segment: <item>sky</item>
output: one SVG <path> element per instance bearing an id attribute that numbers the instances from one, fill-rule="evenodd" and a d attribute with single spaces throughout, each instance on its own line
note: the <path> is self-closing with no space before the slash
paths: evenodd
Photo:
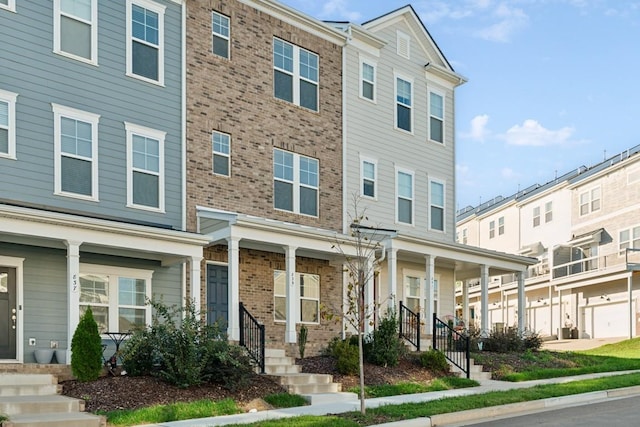
<path id="1" fill-rule="evenodd" d="M 593 166 L 640 143 L 640 134 L 636 127 L 640 122 L 640 0 L 414 0 L 411 4 L 455 71 L 469 80 L 456 91 L 456 209 L 474 206 L 499 196 L 507 197 L 533 184 L 543 184 L 581 166 Z M 408 4 L 410 0 L 279 0 L 284 4 L 321 20 L 348 21 L 360 24 Z"/>

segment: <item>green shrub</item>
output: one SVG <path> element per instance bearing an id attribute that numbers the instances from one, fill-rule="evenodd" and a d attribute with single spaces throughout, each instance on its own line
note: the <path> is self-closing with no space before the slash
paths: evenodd
<path id="1" fill-rule="evenodd" d="M 359 351 L 357 341 L 357 335 L 354 340 L 353 336 L 345 340 L 341 340 L 339 337 L 335 337 L 329 344 L 327 348 L 326 354 L 336 359 L 336 368 L 339 373 L 346 375 L 355 375 L 359 373 Z M 355 346 L 351 343 L 355 340 Z"/>
<path id="2" fill-rule="evenodd" d="M 80 381 L 84 382 L 97 380 L 101 373 L 103 368 L 102 351 L 102 341 L 90 307 L 87 307 L 87 309 L 80 319 L 77 327 L 72 338 L 71 347 L 71 366 L 73 375 Z"/>
<path id="3" fill-rule="evenodd" d="M 517 352 L 521 352 L 528 349 L 534 351 L 540 350 L 542 343 L 542 338 L 536 332 L 527 332 L 524 334 L 520 334 L 516 328 L 509 328 L 504 331 L 500 330 L 492 331 L 488 338 L 484 338 L 483 350 L 501 353 Z"/>
<path id="4" fill-rule="evenodd" d="M 406 353 L 406 348 L 399 336 L 398 327 L 398 321 L 394 310 L 388 310 L 386 316 L 382 318 L 378 326 L 366 340 L 365 352 L 365 356 L 368 361 L 379 366 L 397 366 L 401 357 Z"/>
<path id="5" fill-rule="evenodd" d="M 226 339 L 215 339 L 211 336 L 207 342 L 206 350 L 207 356 L 207 363 L 204 369 L 204 375 L 210 382 L 221 384 L 225 389 L 234 390 L 245 387 L 249 384 L 254 372 L 254 364 L 244 348 L 237 345 L 231 344 Z"/>
<path id="6" fill-rule="evenodd" d="M 151 374 L 154 369 L 160 367 L 160 357 L 157 350 L 157 340 L 153 329 L 142 329 L 133 332 L 129 339 L 125 341 L 122 351 L 123 369 L 131 376 L 142 376 Z"/>
<path id="7" fill-rule="evenodd" d="M 300 359 L 304 359 L 305 350 L 307 341 L 308 330 L 304 324 L 300 327 L 298 339 L 298 343 Z"/>
<path id="8" fill-rule="evenodd" d="M 422 367 L 429 369 L 436 372 L 449 372 L 449 365 L 444 354 L 444 353 L 438 351 L 433 349 L 428 350 L 430 351 L 424 352 L 420 355 L 420 362 Z"/>

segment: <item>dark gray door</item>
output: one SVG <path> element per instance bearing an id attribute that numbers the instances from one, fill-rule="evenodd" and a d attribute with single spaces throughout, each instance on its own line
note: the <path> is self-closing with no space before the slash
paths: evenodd
<path id="1" fill-rule="evenodd" d="M 16 359 L 16 339 L 17 317 L 16 294 L 16 272 L 15 268 L 0 267 L 0 359 Z"/>
<path id="2" fill-rule="evenodd" d="M 228 313 L 229 309 L 228 304 L 228 266 L 207 265 L 207 321 L 209 325 L 218 322 L 222 332 L 225 332 L 228 324 Z"/>

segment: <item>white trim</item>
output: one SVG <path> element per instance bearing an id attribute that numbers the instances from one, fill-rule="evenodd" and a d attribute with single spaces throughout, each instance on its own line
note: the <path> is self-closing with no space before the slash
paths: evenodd
<path id="1" fill-rule="evenodd" d="M 273 196 L 274 210 L 278 211 L 289 212 L 297 214 L 316 218 L 320 216 L 320 163 L 318 159 L 278 148 L 274 148 L 272 165 L 274 186 L 273 187 Z M 276 178 L 274 169 L 275 165 L 275 150 L 291 154 L 293 157 L 293 180 L 290 181 L 283 178 Z M 293 198 L 293 206 L 291 211 L 275 207 L 275 182 L 277 181 L 285 182 L 292 184 Z M 309 159 L 315 161 L 317 165 L 318 182 L 316 187 L 300 183 L 300 160 L 303 158 Z M 300 212 L 300 188 L 308 188 L 316 190 L 316 207 L 317 211 L 315 215 Z"/>
<path id="2" fill-rule="evenodd" d="M 127 174 L 126 178 L 127 184 L 127 207 L 165 213 L 165 182 L 164 159 L 164 149 L 166 132 L 157 130 L 134 124 L 128 122 L 124 122 L 126 133 L 126 140 L 127 158 L 126 162 L 127 168 Z M 135 204 L 133 200 L 133 174 L 134 170 L 133 163 L 133 136 L 136 135 L 151 139 L 157 140 L 159 145 L 159 170 L 157 174 L 158 178 L 158 207 Z M 144 173 L 150 173 L 148 170 Z"/>
<path id="3" fill-rule="evenodd" d="M 93 65 L 98 65 L 98 27 L 98 21 L 97 0 L 91 0 L 91 20 L 87 21 L 76 16 L 68 15 L 61 11 L 61 0 L 54 0 L 54 10 L 53 14 L 54 20 L 53 25 L 54 29 L 53 34 L 54 45 L 53 52 L 57 54 L 83 62 Z M 61 27 L 61 16 L 63 15 L 67 16 L 77 21 L 91 26 L 91 57 L 87 58 L 63 51 L 61 48 L 61 39 L 60 35 Z"/>
<path id="4" fill-rule="evenodd" d="M 16 341 L 16 359 L 3 359 L 2 362 L 13 362 L 22 363 L 24 359 L 24 307 L 23 296 L 24 292 L 23 264 L 25 259 L 23 258 L 4 256 L 0 255 L 0 266 L 12 268 L 16 268 L 16 294 L 17 316 Z"/>
<path id="5" fill-rule="evenodd" d="M 393 107 L 394 115 L 394 129 L 403 132 L 410 134 L 414 134 L 414 83 L 413 79 L 394 71 L 394 81 L 393 79 L 394 95 Z M 411 93 L 410 94 L 410 103 L 411 104 L 407 105 L 398 101 L 398 81 L 399 79 L 406 82 L 410 84 Z M 403 129 L 398 126 L 398 105 L 401 105 L 405 107 L 409 108 L 410 118 L 410 130 Z"/>
<path id="6" fill-rule="evenodd" d="M 396 39 L 396 53 L 403 58 L 410 59 L 411 54 L 410 56 L 411 39 L 409 35 L 397 29 L 396 34 L 397 38 Z"/>
<path id="7" fill-rule="evenodd" d="M 211 43 L 212 41 L 211 49 L 211 53 L 216 56 L 224 59 L 231 60 L 231 17 L 220 12 L 212 10 L 211 15 L 211 32 L 212 36 Z M 215 14 L 223 18 L 227 19 L 228 23 L 229 34 L 228 36 L 215 32 L 213 26 L 213 18 Z M 214 45 L 213 41 L 214 35 L 224 40 L 226 40 L 227 44 L 227 55 L 226 57 L 219 55 L 214 52 Z"/>
<path id="8" fill-rule="evenodd" d="M 359 54 L 359 97 L 364 100 L 376 104 L 377 102 L 377 62 L 369 58 Z M 371 66 L 373 69 L 373 81 L 365 80 L 363 74 L 364 64 Z M 363 83 L 365 82 L 370 83 L 373 87 L 372 99 L 371 99 L 363 95 Z"/>
<path id="9" fill-rule="evenodd" d="M 441 179 L 433 178 L 429 178 L 428 186 L 428 198 L 429 202 L 428 221 L 428 229 L 437 232 L 446 233 L 446 222 L 447 208 L 446 209 L 447 192 L 446 181 Z M 432 223 L 431 208 L 433 207 L 442 208 L 442 229 L 433 228 Z M 443 202 L 442 206 L 433 203 L 432 187 L 432 183 L 438 184 L 442 186 L 442 192 Z"/>
<path id="10" fill-rule="evenodd" d="M 51 103 L 54 116 L 54 194 L 93 201 L 98 201 L 98 125 L 100 115 L 83 111 L 53 103 Z M 61 126 L 60 122 L 63 117 L 91 124 L 92 130 L 92 155 L 91 159 L 92 175 L 92 191 L 90 196 L 89 196 L 62 191 L 61 176 L 62 172 L 61 167 L 61 159 L 62 155 L 61 144 Z"/>
<path id="11" fill-rule="evenodd" d="M 320 78 L 320 56 L 316 53 L 280 38 L 276 37 L 273 37 L 272 46 L 272 64 L 274 72 L 277 71 L 290 75 L 292 78 L 292 99 L 291 103 L 311 111 L 319 112 L 320 100 L 320 86 L 319 82 Z M 292 47 L 292 62 L 293 70 L 290 71 L 276 66 L 274 58 L 275 56 L 275 41 L 277 40 Z M 304 51 L 316 57 L 317 63 L 317 80 L 315 81 L 302 77 L 300 73 L 300 51 Z M 304 81 L 315 85 L 316 91 L 316 104 L 315 109 L 311 109 L 305 106 L 301 105 L 300 94 L 300 81 Z M 289 101 L 276 96 L 275 77 L 273 78 L 273 97 L 288 103 Z"/>
<path id="12" fill-rule="evenodd" d="M 586 190 L 580 191 L 578 194 L 578 213 L 579 217 L 583 217 L 589 215 L 594 212 L 602 210 L 603 201 L 602 203 L 603 193 L 600 185 L 596 185 Z M 586 204 L 588 208 L 587 212 L 582 213 L 582 196 L 586 194 L 588 196 L 588 200 Z M 597 209 L 593 209 L 593 205 L 594 200 L 599 200 L 599 205 Z M 597 190 L 599 194 L 599 199 L 593 199 L 593 192 Z"/>
<path id="13" fill-rule="evenodd" d="M 138 79 L 157 85 L 164 86 L 164 15 L 166 7 L 149 0 L 127 0 L 126 11 L 126 75 Z M 142 76 L 133 73 L 132 48 L 133 39 L 132 30 L 132 7 L 134 5 L 147 9 L 158 14 L 158 44 L 152 46 L 158 48 L 158 81 Z M 145 42 L 143 44 L 149 44 Z"/>
<path id="14" fill-rule="evenodd" d="M 8 132 L 8 152 L 4 153 L 0 152 L 0 157 L 10 158 L 16 160 L 16 116 L 15 107 L 18 94 L 6 91 L 0 89 L 0 101 L 6 102 L 8 105 L 8 124 L 7 128 Z"/>
<path id="15" fill-rule="evenodd" d="M 395 199 L 394 197 L 395 222 L 398 224 L 408 225 L 412 226 L 415 225 L 415 175 L 414 171 L 407 169 L 402 168 L 395 166 Z M 399 187 L 399 180 L 398 178 L 400 173 L 410 175 L 411 179 L 411 221 L 410 223 L 403 222 L 399 221 L 399 215 L 398 202 L 400 197 L 398 189 Z M 408 200 L 404 196 L 403 199 Z"/>
<path id="16" fill-rule="evenodd" d="M 372 158 L 362 155 L 361 154 L 359 158 L 360 162 L 360 169 L 359 194 L 364 198 L 371 200 L 377 200 L 379 187 L 378 182 L 378 164 L 377 159 Z M 374 175 L 373 179 L 374 189 L 374 196 L 369 196 L 364 194 L 363 190 L 363 186 L 365 178 L 364 173 L 364 163 L 366 162 L 374 165 Z"/>
<path id="17" fill-rule="evenodd" d="M 213 129 L 211 136 L 212 164 L 211 170 L 214 175 L 221 177 L 227 178 L 231 178 L 231 152 L 232 138 L 230 134 L 223 132 L 218 131 Z M 225 135 L 228 139 L 229 149 L 229 153 L 227 154 L 220 152 L 216 152 L 214 147 L 215 147 L 213 139 L 215 134 Z M 227 158 L 228 164 L 228 174 L 215 173 L 215 157 L 216 155 Z"/>
<path id="18" fill-rule="evenodd" d="M 15 4 L 15 0 L 8 0 L 8 5 L 0 4 L 0 9 L 5 9 L 7 10 L 15 13 L 16 11 Z"/>
<path id="19" fill-rule="evenodd" d="M 446 115 L 446 98 L 445 93 L 439 90 L 435 89 L 429 88 L 427 92 L 428 92 L 427 102 L 428 114 L 428 121 L 427 126 L 428 130 L 427 135 L 429 141 L 442 145 L 445 145 L 446 137 L 446 131 L 445 127 L 446 121 L 445 119 Z M 436 119 L 441 120 L 442 126 L 442 141 L 438 141 L 431 138 L 431 119 L 432 117 Z M 442 118 L 432 115 L 431 108 L 431 94 L 441 97 L 442 101 Z"/>
<path id="20" fill-rule="evenodd" d="M 316 276 L 318 280 L 318 298 L 301 297 L 300 292 L 296 292 L 297 301 L 295 302 L 298 309 L 297 318 L 294 323 L 317 325 L 321 323 L 320 319 L 321 293 L 321 277 L 319 274 L 303 272 L 304 271 L 295 271 L 295 283 L 296 289 L 300 289 L 300 279 L 302 275 L 307 275 Z M 283 270 L 275 269 L 273 271 L 273 301 L 274 305 L 273 320 L 275 324 L 287 324 L 287 313 L 286 309 L 287 305 L 287 271 Z M 302 321 L 302 315 L 301 302 L 304 300 L 317 302 L 317 311 L 316 309 L 317 322 Z M 275 301 L 276 297 L 285 299 L 285 319 L 276 319 Z M 285 294 L 277 294 L 275 288 L 275 273 L 280 272 L 283 278 L 285 287 Z"/>

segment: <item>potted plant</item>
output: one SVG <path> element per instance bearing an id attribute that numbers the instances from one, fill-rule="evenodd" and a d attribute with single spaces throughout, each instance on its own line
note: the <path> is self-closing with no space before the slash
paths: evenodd
<path id="1" fill-rule="evenodd" d="M 54 350 L 49 348 L 49 349 L 45 348 L 43 349 L 38 349 L 34 350 L 34 356 L 36 360 L 37 363 L 44 364 L 50 364 L 52 360 L 54 354 Z"/>

